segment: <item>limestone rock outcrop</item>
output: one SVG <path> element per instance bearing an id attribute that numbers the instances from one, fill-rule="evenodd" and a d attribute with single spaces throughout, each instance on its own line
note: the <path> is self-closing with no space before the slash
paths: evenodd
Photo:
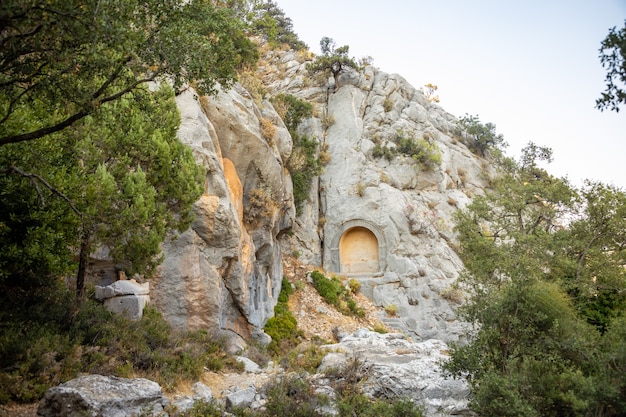
<path id="1" fill-rule="evenodd" d="M 424 408 L 425 416 L 438 417 L 453 415 L 469 415 L 468 404 L 469 389 L 466 380 L 447 378 L 443 375 L 439 365 L 448 358 L 447 354 L 448 348 L 445 343 L 437 340 L 429 340 L 421 342 L 415 342 L 398 333 L 381 334 L 364 329 L 343 337 L 339 343 L 325 347 L 329 350 L 318 369 L 321 375 L 334 369 L 358 368 L 355 372 L 360 372 L 363 379 L 361 387 L 363 393 L 373 398 L 410 399 Z"/>
<path id="2" fill-rule="evenodd" d="M 316 104 L 316 116 L 300 124 L 300 133 L 317 140 L 331 157 L 310 194 L 308 204 L 296 221 L 293 238 L 284 240 L 286 251 L 297 250 L 305 261 L 321 265 L 331 273 L 360 280 L 365 293 L 381 307 L 395 305 L 398 317 L 393 319 L 393 325 L 407 331 L 417 340 L 439 339 L 445 341 L 457 341 L 463 337 L 463 326 L 457 319 L 454 308 L 463 301 L 461 292 L 453 287 L 463 264 L 455 252 L 453 212 L 469 203 L 473 196 L 483 193 L 491 174 L 489 164 L 469 150 L 457 133 L 457 118 L 426 98 L 422 91 L 413 87 L 402 77 L 385 73 L 371 66 L 360 72 L 342 73 L 337 90 L 332 77 L 315 85 L 306 69 L 306 63 L 293 52 L 271 51 L 259 71 L 271 94 L 291 94 Z M 398 138 L 421 140 L 440 151 L 440 161 L 427 168 L 421 166 L 412 158 L 399 153 L 389 158 L 376 156 L 375 150 L 398 148 Z"/>
<path id="3" fill-rule="evenodd" d="M 292 225 L 294 214 L 291 181 L 282 160 L 290 154 L 290 137 L 269 102 L 256 104 L 244 89 L 236 87 L 228 91 L 221 91 L 216 97 L 198 97 L 191 88 L 176 98 L 182 117 L 179 138 L 191 148 L 198 162 L 206 168 L 206 191 L 194 207 L 195 219 L 190 229 L 163 244 L 165 258 L 152 283 L 151 301 L 174 327 L 182 329 L 206 329 L 229 337 L 233 351 L 243 347 L 246 340 L 268 341 L 261 328 L 273 313 L 282 277 L 281 253 L 277 236 Z M 265 117 L 276 123 L 272 141 L 263 136 L 260 121 Z"/>
<path id="4" fill-rule="evenodd" d="M 314 104 L 314 116 L 301 122 L 298 133 L 314 139 L 329 157 L 319 178 L 313 180 L 308 200 L 295 217 L 292 184 L 285 164 L 293 149 L 292 138 L 270 102 L 247 92 L 240 84 L 213 97 L 198 97 L 191 88 L 176 98 L 183 118 L 178 137 L 191 147 L 197 159 L 207 170 L 206 192 L 194 207 L 196 218 L 191 229 L 164 244 L 165 260 L 153 282 L 151 298 L 169 322 L 180 328 L 218 330 L 232 337 L 240 348 L 249 338 L 267 342 L 262 327 L 273 312 L 281 281 L 281 253 L 298 253 L 302 261 L 324 268 L 328 272 L 361 281 L 363 292 L 381 307 L 394 306 L 398 316 L 394 318 L 380 316 L 382 320 L 409 333 L 417 340 L 459 341 L 463 336 L 463 325 L 454 313 L 464 296 L 453 286 L 463 266 L 455 251 L 453 213 L 487 188 L 492 169 L 487 161 L 471 152 L 457 133 L 457 120 L 398 75 L 388 74 L 368 65 L 363 71 L 342 73 L 337 89 L 332 77 L 325 81 L 306 72 L 307 56 L 293 51 L 272 50 L 266 53 L 257 72 L 269 97 L 287 93 Z M 381 157 L 380 149 L 398 149 L 399 137 L 423 142 L 438 152 L 438 160 L 426 167 L 400 152 Z"/>

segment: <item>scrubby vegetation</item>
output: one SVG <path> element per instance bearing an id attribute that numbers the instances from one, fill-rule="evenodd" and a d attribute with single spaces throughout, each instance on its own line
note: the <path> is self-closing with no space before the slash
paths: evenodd
<path id="1" fill-rule="evenodd" d="M 420 408 L 411 402 L 403 399 L 397 400 L 372 399 L 361 393 L 358 387 L 358 382 L 366 376 L 362 373 L 353 373 L 350 378 L 344 378 L 342 370 L 337 370 L 342 376 L 336 379 L 336 388 L 340 393 L 336 399 L 315 392 L 313 387 L 305 375 L 294 373 L 282 376 L 267 384 L 264 388 L 267 399 L 265 410 L 254 412 L 249 410 L 233 409 L 228 412 L 235 416 L 248 417 L 322 417 L 329 414 L 323 410 L 335 409 L 338 417 L 422 417 L 422 412 Z M 214 402 L 197 403 L 193 409 L 181 414 L 181 417 L 221 417 L 224 411 L 223 407 Z"/>
<path id="2" fill-rule="evenodd" d="M 422 169 L 426 171 L 431 171 L 441 164 L 442 155 L 438 147 L 433 141 L 423 138 L 415 139 L 413 135 L 401 131 L 397 131 L 392 141 L 393 143 L 386 146 L 378 141 L 372 150 L 372 156 L 375 158 L 384 158 L 388 160 L 392 160 L 399 155 L 403 155 L 411 157 L 417 164 Z"/>
<path id="3" fill-rule="evenodd" d="M 327 278 L 324 274 L 319 271 L 312 271 L 311 274 L 313 285 L 318 292 L 327 303 L 336 307 L 337 310 L 347 315 L 354 315 L 358 317 L 363 317 L 365 313 L 362 308 L 359 307 L 351 296 L 351 291 L 345 287 L 343 283 L 336 277 Z"/>
<path id="4" fill-rule="evenodd" d="M 274 316 L 269 318 L 263 330 L 273 339 L 268 348 L 273 354 L 278 354 L 294 347 L 298 344 L 302 336 L 302 332 L 297 330 L 297 321 L 289 309 L 288 304 L 289 295 L 293 293 L 293 288 L 288 280 L 283 277 L 281 291 L 279 295 L 278 302 L 274 309 Z"/>
<path id="5" fill-rule="evenodd" d="M 319 149 L 319 145 L 317 140 L 298 134 L 298 127 L 303 120 L 312 116 L 313 109 L 311 104 L 292 95 L 284 94 L 279 94 L 271 100 L 277 111 L 282 118 L 293 140 L 293 148 L 292 153 L 286 164 L 291 176 L 293 185 L 294 203 L 298 212 L 300 212 L 302 205 L 308 197 L 309 192 L 311 188 L 313 179 L 322 172 L 322 162 L 318 154 Z"/>
<path id="6" fill-rule="evenodd" d="M 55 291 L 48 291 L 39 303 L 5 312 L 0 330 L 0 405 L 11 401 L 22 402 L 36 402 L 49 387 L 66 381 L 86 372 L 125 377 L 142 376 L 158 382 L 166 391 L 175 388 L 179 383 L 197 381 L 204 368 L 218 371 L 224 368 L 239 370 L 242 366 L 227 354 L 220 338 L 203 331 L 189 332 L 174 332 L 155 309 L 148 307 L 140 321 L 132 321 L 110 313 L 98 302 L 87 299 L 75 310 L 72 293 L 59 286 Z"/>

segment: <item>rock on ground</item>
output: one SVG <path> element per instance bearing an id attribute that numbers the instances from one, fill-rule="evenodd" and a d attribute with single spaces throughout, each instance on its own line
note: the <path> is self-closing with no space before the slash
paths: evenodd
<path id="1" fill-rule="evenodd" d="M 163 396 L 161 387 L 155 382 L 142 378 L 130 379 L 97 375 L 89 375 L 76 378 L 58 386 L 50 388 L 39 403 L 38 415 L 45 417 L 75 417 L 80 416 L 117 417 L 130 417 L 141 414 L 157 416 L 163 414 L 163 408 L 167 401 Z"/>

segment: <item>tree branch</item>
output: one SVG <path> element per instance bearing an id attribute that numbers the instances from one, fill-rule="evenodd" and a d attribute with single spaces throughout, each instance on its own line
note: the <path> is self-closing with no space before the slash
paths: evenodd
<path id="1" fill-rule="evenodd" d="M 38 181 L 51 191 L 54 194 L 62 198 L 77 215 L 82 218 L 82 213 L 77 209 L 69 198 L 62 192 L 55 187 L 54 187 L 38 174 L 30 173 L 24 171 L 19 168 L 14 166 L 10 166 L 9 168 L 0 172 L 6 173 L 10 173 L 12 172 L 29 179 L 35 188 L 42 202 L 42 205 L 45 205 L 45 201 L 42 193 L 36 182 Z"/>
<path id="2" fill-rule="evenodd" d="M 61 122 L 51 126 L 46 127 L 27 133 L 15 135 L 11 135 L 0 138 L 0 147 L 10 143 L 17 143 L 36 139 L 54 133 L 58 132 L 70 126 L 79 120 L 85 117 L 93 112 L 93 106 L 85 106 L 84 108 Z M 139 85 L 148 82 L 153 81 L 159 73 L 158 71 L 152 74 L 148 77 L 137 80 L 122 90 L 105 98 L 98 99 L 106 90 L 119 76 L 127 64 L 131 59 L 131 57 L 127 57 L 103 84 L 91 95 L 94 102 L 104 103 L 115 100 L 135 89 Z"/>

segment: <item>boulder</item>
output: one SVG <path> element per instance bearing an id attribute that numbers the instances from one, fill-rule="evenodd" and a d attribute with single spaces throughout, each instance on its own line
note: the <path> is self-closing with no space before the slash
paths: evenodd
<path id="1" fill-rule="evenodd" d="M 211 389 L 207 386 L 201 382 L 197 382 L 192 385 L 193 396 L 183 396 L 175 399 L 171 402 L 176 408 L 178 412 L 184 412 L 194 407 L 195 403 L 200 401 L 207 402 L 211 402 L 213 399 L 213 394 Z"/>
<path id="2" fill-rule="evenodd" d="M 144 283 L 139 283 L 133 279 L 129 280 L 119 280 L 107 286 L 95 286 L 95 295 L 96 299 L 101 300 L 117 296 L 134 295 L 149 295 L 150 291 L 150 286 L 148 282 Z"/>
<path id="3" fill-rule="evenodd" d="M 133 279 L 129 280 L 119 280 L 107 286 L 95 286 L 95 295 L 96 299 L 104 301 L 104 306 L 111 312 L 124 315 L 132 320 L 137 320 L 141 319 L 145 307 L 150 301 L 150 288 L 149 283 L 139 283 Z"/>
<path id="4" fill-rule="evenodd" d="M 143 315 L 143 311 L 145 307 L 150 301 L 150 297 L 146 295 L 127 295 L 125 296 L 118 296 L 104 300 L 104 305 L 107 310 L 116 314 L 121 314 L 132 320 L 140 320 Z"/>
<path id="5" fill-rule="evenodd" d="M 231 409 L 235 407 L 250 407 L 253 403 L 257 395 L 256 387 L 251 386 L 246 388 L 236 390 L 225 395 L 225 401 L 227 409 Z"/>
<path id="6" fill-rule="evenodd" d="M 468 408 L 469 389 L 466 380 L 446 378 L 440 368 L 442 362 L 448 359 L 448 347 L 443 341 L 433 340 L 415 342 L 401 333 L 381 334 L 363 329 L 341 339 L 339 343 L 326 346 L 329 351 L 318 368 L 318 372 L 346 368 L 355 360 L 359 362 L 358 367 L 364 378 L 361 387 L 364 393 L 375 398 L 408 398 L 423 406 L 427 417 L 440 417 L 452 415 L 470 415 Z"/>
<path id="7" fill-rule="evenodd" d="M 44 417 L 73 417 L 82 416 L 105 417 L 131 417 L 139 415 L 150 416 L 159 416 L 164 415 L 164 407 L 169 401 L 163 397 L 162 388 L 156 383 L 143 378 L 129 379 L 96 375 L 89 375 L 76 378 L 58 386 L 48 389 L 39 404 L 38 415 Z"/>

